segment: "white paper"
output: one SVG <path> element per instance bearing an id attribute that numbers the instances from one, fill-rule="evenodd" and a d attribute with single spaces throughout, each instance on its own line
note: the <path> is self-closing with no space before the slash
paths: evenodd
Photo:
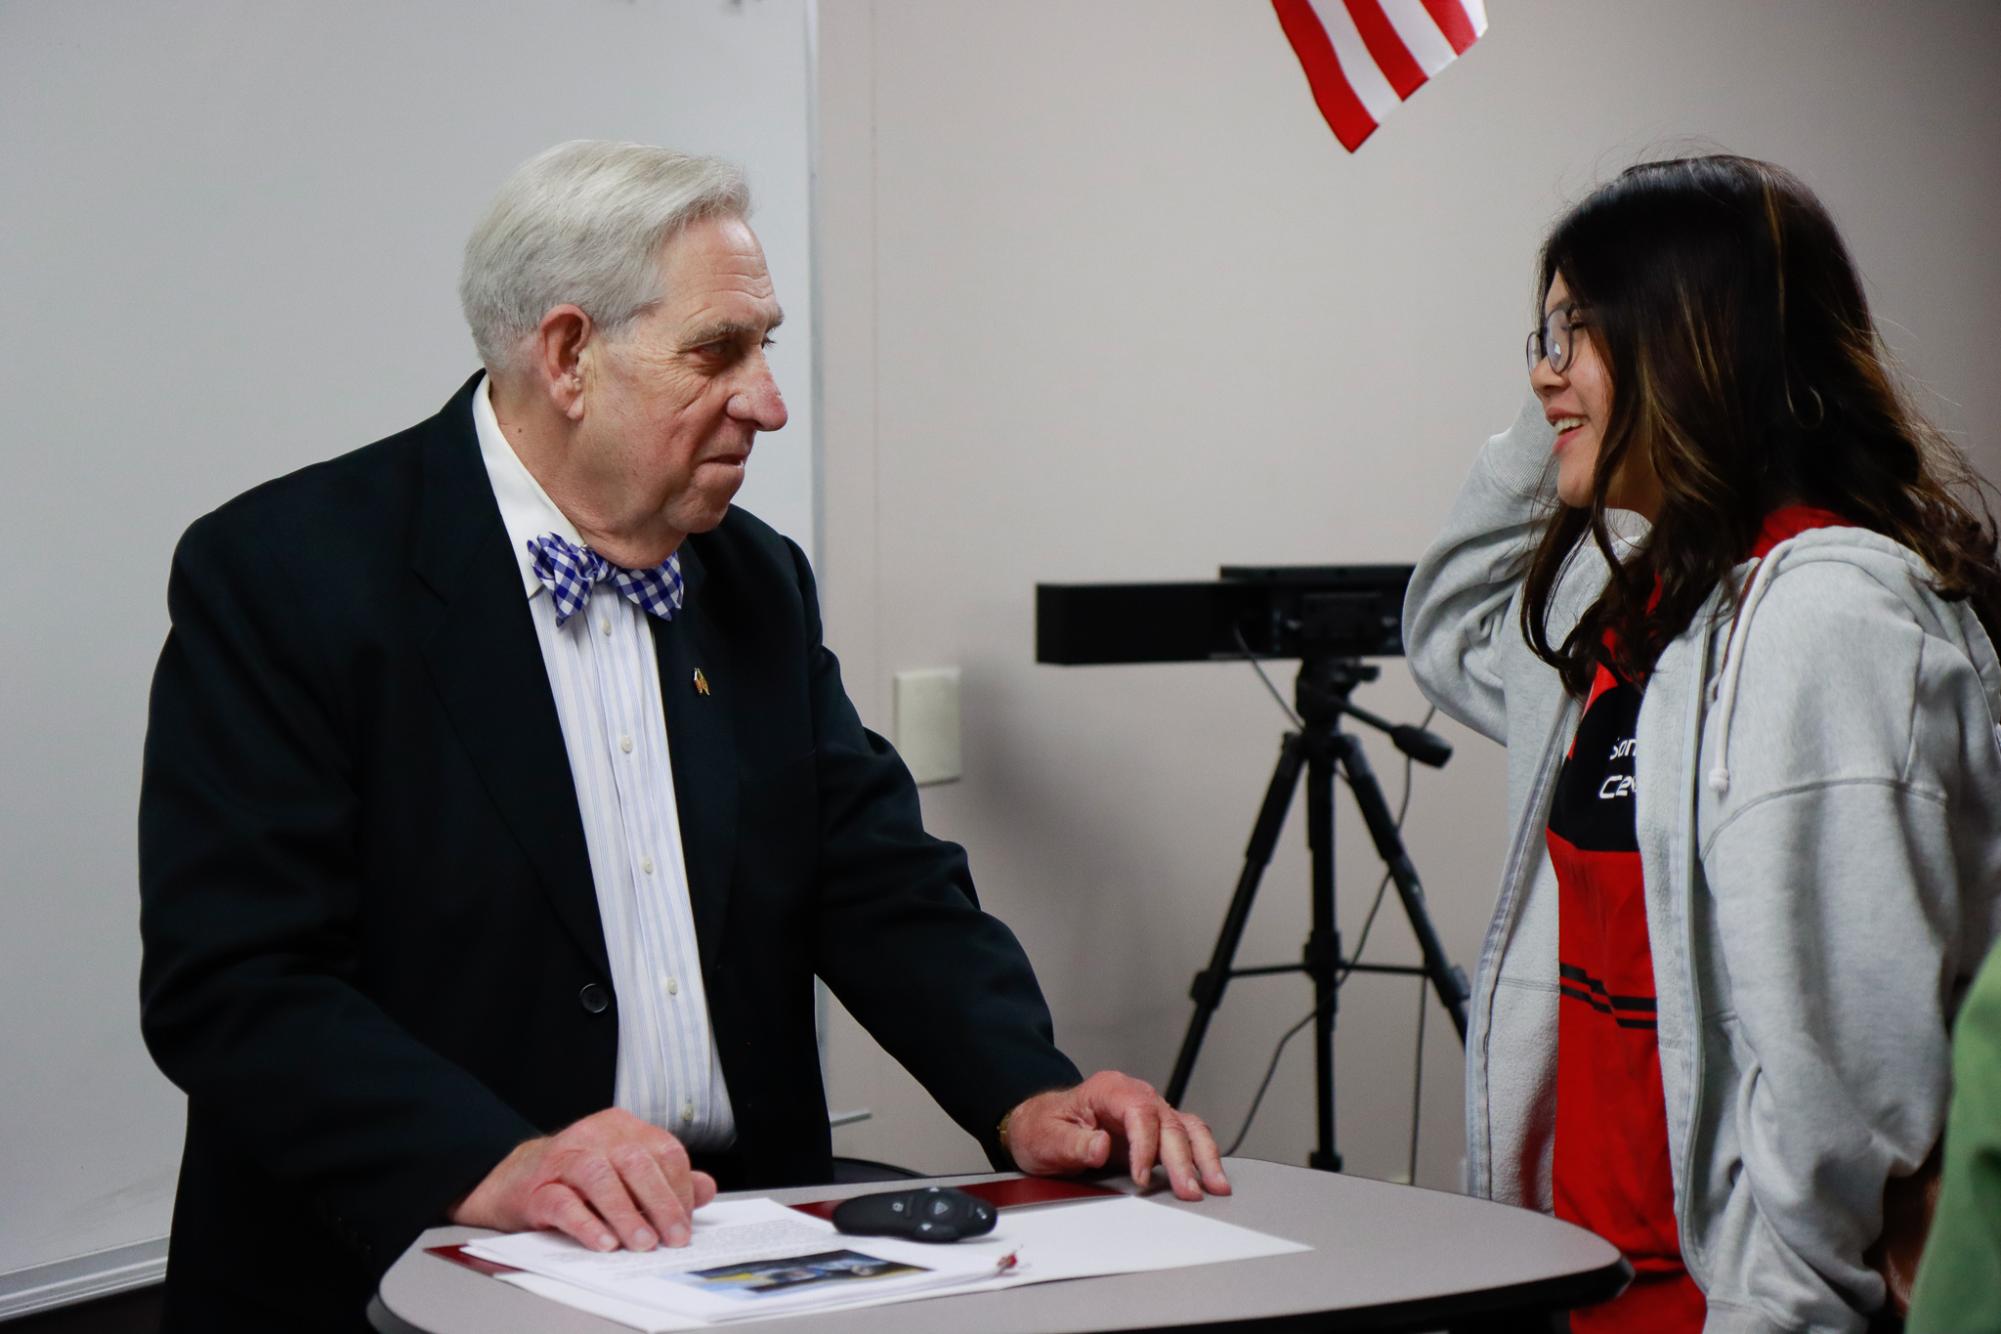
<path id="1" fill-rule="evenodd" d="M 674 1331 L 710 1329 L 709 1322 L 690 1316 L 676 1315 L 616 1298 L 539 1274 L 519 1272 L 494 1275 L 498 1280 L 546 1299 L 648 1334 L 670 1334 Z"/>
<path id="2" fill-rule="evenodd" d="M 886 1238 L 842 1236 L 827 1223 L 766 1199 L 713 1203 L 697 1213 L 691 1241 L 686 1247 L 599 1253 L 552 1232 L 522 1233 L 468 1244 L 473 1254 L 642 1306 L 715 1322 L 786 1312 L 863 1304 L 934 1285 L 960 1283 L 992 1274 L 995 1261 L 951 1247 L 905 1243 Z"/>
<path id="3" fill-rule="evenodd" d="M 1311 1250 L 1302 1244 L 1139 1198 L 1121 1196 L 1002 1210 L 993 1233 L 943 1246 L 839 1234 L 830 1224 L 767 1200 L 717 1202 L 699 1211 L 689 1247 L 648 1252 L 594 1253 L 554 1233 L 526 1233 L 468 1243 L 473 1254 L 533 1271 L 539 1277 L 505 1276 L 517 1285 L 643 1331 L 668 1331 L 760 1315 L 854 1307 L 995 1290 L 1023 1284 L 1186 1267 Z M 930 1274 L 813 1284 L 792 1295 L 781 1292 L 749 1300 L 696 1291 L 672 1274 L 830 1250 L 848 1250 L 930 1270 Z M 998 1266 L 1006 1255 L 1014 1260 L 1004 1275 Z"/>
<path id="4" fill-rule="evenodd" d="M 1198 1209 L 1177 1209 L 1136 1197 L 1121 1196 L 1001 1211 L 996 1230 L 987 1236 L 953 1243 L 953 1251 L 990 1255 L 994 1262 L 1012 1252 L 1017 1259 L 1010 1278 L 992 1286 L 1049 1281 L 1183 1267 L 1307 1251 L 1312 1247 L 1207 1217 Z M 986 1290 L 986 1283 L 952 1291 Z"/>

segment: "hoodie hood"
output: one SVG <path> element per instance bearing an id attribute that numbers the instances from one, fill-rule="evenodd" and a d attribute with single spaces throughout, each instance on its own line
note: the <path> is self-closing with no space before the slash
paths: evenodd
<path id="1" fill-rule="evenodd" d="M 2001 664 L 1987 635 L 1977 631 L 1978 618 L 1966 602 L 1944 604 L 1961 615 L 1941 621 L 1934 613 L 1939 604 L 1931 586 L 1935 577 L 1920 557 L 1904 546 L 1874 531 L 1850 526 L 1815 527 L 1779 542 L 1763 555 L 1738 566 L 1733 579 L 1744 592 L 1727 634 L 1719 667 L 1708 688 L 1716 710 L 1717 742 L 1714 761 L 1705 778 L 1710 791 L 1720 797 L 1730 789 L 1729 746 L 1743 669 L 1744 647 L 1752 624 L 1774 580 L 1785 570 L 1833 560 L 1860 568 L 1885 587 L 1899 593 L 1911 608 L 1964 651 L 1978 672 L 1993 707 L 2001 713 Z M 1969 633 L 1968 621 L 1977 632 Z"/>

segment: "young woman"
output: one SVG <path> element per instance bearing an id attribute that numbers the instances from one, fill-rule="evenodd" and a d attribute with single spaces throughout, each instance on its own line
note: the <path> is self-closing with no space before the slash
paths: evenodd
<path id="1" fill-rule="evenodd" d="M 1598 190 L 1558 223 L 1540 257 L 1540 324 L 1528 343 L 1533 399 L 1511 429 L 1490 441 L 1410 587 L 1405 644 L 1419 683 L 1446 712 L 1507 745 L 1514 837 L 1476 981 L 1468 1049 L 1468 1174 L 1475 1193 L 1557 1212 L 1619 1244 L 1639 1276 L 1618 1301 L 1574 1316 L 1576 1330 L 1862 1330 L 1887 1297 L 1871 1251 L 1883 1240 L 1885 1192 L 1921 1169 L 1939 1136 L 1948 1091 L 1948 1022 L 2001 920 L 2001 667 L 1986 628 L 2001 623 L 1994 533 L 1954 495 L 1969 478 L 1962 459 L 1904 405 L 1887 370 L 1855 269 L 1829 216 L 1801 182 L 1769 164 L 1722 156 L 1643 164 Z"/>

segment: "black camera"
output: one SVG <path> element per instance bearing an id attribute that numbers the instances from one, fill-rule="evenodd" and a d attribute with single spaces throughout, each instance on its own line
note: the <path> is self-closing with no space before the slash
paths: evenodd
<path id="1" fill-rule="evenodd" d="M 1036 661 L 1068 665 L 1190 661 L 1243 658 L 1346 658 L 1402 656 L 1401 613 L 1411 565 L 1355 565 L 1351 566 L 1223 566 L 1216 581 L 1186 583 L 1042 584 L 1036 585 Z"/>

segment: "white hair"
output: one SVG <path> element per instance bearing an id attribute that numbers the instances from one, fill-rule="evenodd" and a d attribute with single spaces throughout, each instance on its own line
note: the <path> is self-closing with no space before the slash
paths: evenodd
<path id="1" fill-rule="evenodd" d="M 459 289 L 462 307 L 481 358 L 491 371 L 505 368 L 551 307 L 570 302 L 585 311 L 599 327 L 612 334 L 661 298 L 660 251 L 665 242 L 693 221 L 718 216 L 743 218 L 749 211 L 749 193 L 741 171 L 727 162 L 645 145 L 577 139 L 557 145 L 526 161 L 511 174 L 467 241 Z"/>

